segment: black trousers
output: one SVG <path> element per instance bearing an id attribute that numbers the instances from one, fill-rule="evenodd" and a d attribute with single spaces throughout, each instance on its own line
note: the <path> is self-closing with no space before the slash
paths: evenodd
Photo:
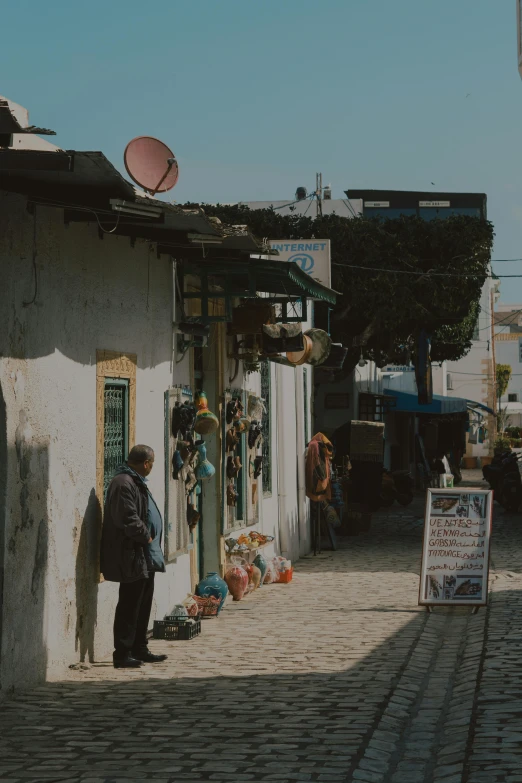
<path id="1" fill-rule="evenodd" d="M 152 605 L 154 590 L 154 571 L 146 578 L 129 583 L 120 583 L 119 594 L 119 600 L 116 608 L 114 624 L 114 658 L 124 658 L 129 652 L 142 650 L 147 647 L 147 634 Z"/>

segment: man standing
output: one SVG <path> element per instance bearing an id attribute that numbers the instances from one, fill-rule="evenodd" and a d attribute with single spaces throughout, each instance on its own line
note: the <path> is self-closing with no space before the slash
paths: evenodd
<path id="1" fill-rule="evenodd" d="M 127 462 L 118 469 L 108 488 L 105 505 L 101 547 L 101 571 L 106 580 L 120 583 L 119 596 L 114 623 L 114 644 L 113 663 L 115 668 L 136 668 L 145 663 L 155 663 L 166 660 L 167 655 L 154 655 L 147 647 L 147 634 L 153 598 L 155 572 L 166 572 L 161 545 L 163 522 L 160 512 L 147 486 L 146 482 L 154 464 L 154 452 L 149 446 L 137 445 L 130 450 Z"/>

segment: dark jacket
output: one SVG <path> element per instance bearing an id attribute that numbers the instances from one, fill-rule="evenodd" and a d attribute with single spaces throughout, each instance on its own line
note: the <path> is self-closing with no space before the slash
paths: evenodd
<path id="1" fill-rule="evenodd" d="M 106 580 L 118 582 L 132 582 L 145 577 L 154 570 L 148 549 L 148 544 L 151 534 L 147 524 L 149 496 L 144 482 L 127 466 L 123 466 L 109 484 L 105 504 L 101 546 L 101 572 Z"/>

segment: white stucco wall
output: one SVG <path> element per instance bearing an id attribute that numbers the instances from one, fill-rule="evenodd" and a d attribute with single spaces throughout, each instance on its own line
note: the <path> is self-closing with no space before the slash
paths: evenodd
<path id="1" fill-rule="evenodd" d="M 501 398 L 501 409 L 504 410 L 509 401 L 509 395 L 517 394 L 517 398 L 516 403 L 522 403 L 522 353 L 521 349 L 522 341 L 522 334 L 511 334 L 507 332 L 501 333 L 497 338 L 495 344 L 496 360 L 498 364 L 508 364 L 511 368 L 512 372 L 507 391 Z M 521 413 L 516 412 L 511 414 L 507 423 L 508 426 L 519 426 L 522 419 Z M 513 409 L 517 408 L 516 404 Z"/>
<path id="2" fill-rule="evenodd" d="M 136 440 L 154 447 L 157 459 L 149 484 L 161 510 L 164 506 L 164 391 L 173 383 L 188 383 L 188 366 L 176 365 L 174 380 L 171 367 L 171 263 L 164 255 L 159 260 L 144 242 L 132 248 L 128 239 L 107 235 L 99 239 L 97 226 L 90 224 L 64 226 L 62 210 L 37 207 L 35 243 L 33 247 L 34 218 L 26 211 L 24 197 L 2 193 L 0 220 L 0 265 L 3 287 L 0 302 L 0 566 L 4 564 L 4 592 L 2 608 L 0 680 L 2 691 L 46 677 L 60 677 L 68 665 L 92 654 L 97 660 L 112 650 L 112 627 L 118 584 L 99 583 L 96 518 L 96 348 L 137 353 L 136 410 Z M 189 556 L 184 555 L 157 578 L 156 609 L 161 616 L 190 589 Z M 23 305 L 32 299 L 34 289 L 33 258 L 35 248 L 38 288 L 35 304 Z"/>
<path id="3" fill-rule="evenodd" d="M 494 409 L 494 373 L 493 350 L 492 307 L 492 295 L 494 288 L 494 282 L 488 278 L 483 288 L 480 303 L 481 309 L 478 320 L 478 339 L 474 340 L 471 349 L 467 355 L 456 362 L 447 361 L 447 373 L 451 376 L 452 388 L 447 391 L 448 396 L 459 397 L 484 404 Z M 467 452 L 468 456 L 486 456 L 490 453 L 492 446 L 492 437 L 481 444 L 468 444 Z M 494 434 L 494 416 L 487 416 L 485 420 L 488 426 L 489 433 Z"/>

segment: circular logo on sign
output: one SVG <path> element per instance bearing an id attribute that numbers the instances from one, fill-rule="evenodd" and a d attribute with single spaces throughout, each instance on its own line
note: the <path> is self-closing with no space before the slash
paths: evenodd
<path id="1" fill-rule="evenodd" d="M 288 261 L 296 263 L 301 269 L 307 273 L 310 273 L 314 267 L 315 263 L 314 259 L 311 255 L 303 253 L 298 253 L 289 257 Z"/>

